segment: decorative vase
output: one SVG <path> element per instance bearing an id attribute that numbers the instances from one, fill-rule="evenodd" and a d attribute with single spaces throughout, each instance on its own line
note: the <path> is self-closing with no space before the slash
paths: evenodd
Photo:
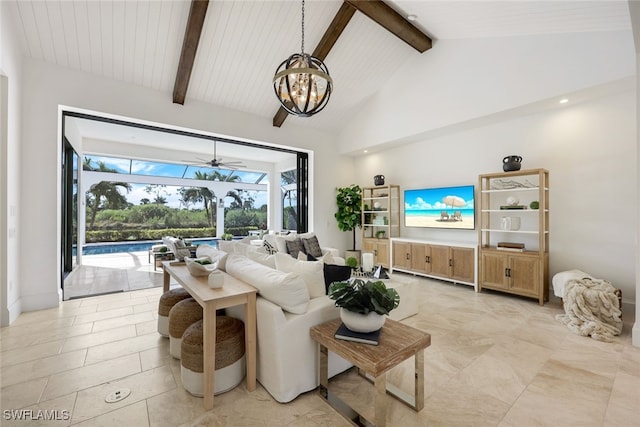
<path id="1" fill-rule="evenodd" d="M 386 317 L 375 312 L 369 312 L 367 315 L 354 312 L 341 308 L 340 311 L 340 317 L 342 321 L 349 330 L 357 332 L 367 333 L 375 331 L 381 328 L 385 324 Z"/>
<path id="2" fill-rule="evenodd" d="M 374 178 L 374 183 L 376 186 L 380 186 L 384 185 L 385 181 L 385 176 L 383 175 L 375 175 Z"/>
<path id="3" fill-rule="evenodd" d="M 503 170 L 506 172 L 513 171 L 517 171 L 521 169 L 521 167 L 522 157 L 517 155 L 511 155 L 503 158 Z"/>

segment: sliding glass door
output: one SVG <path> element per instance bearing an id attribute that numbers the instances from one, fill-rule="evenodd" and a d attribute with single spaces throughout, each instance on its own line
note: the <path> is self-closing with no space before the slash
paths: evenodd
<path id="1" fill-rule="evenodd" d="M 78 197 L 79 187 L 78 183 L 79 163 L 79 157 L 77 153 L 66 138 L 64 140 L 62 158 L 62 213 L 61 246 L 62 278 L 63 280 L 73 269 L 77 263 L 76 260 L 77 254 L 76 247 L 78 239 Z"/>

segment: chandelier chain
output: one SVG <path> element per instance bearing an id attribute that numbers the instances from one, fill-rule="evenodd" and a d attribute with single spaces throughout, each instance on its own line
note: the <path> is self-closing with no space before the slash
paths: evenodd
<path id="1" fill-rule="evenodd" d="M 305 30 L 304 26 L 305 8 L 305 2 L 306 1 L 302 0 L 302 10 L 301 29 L 302 33 L 301 42 L 301 52 L 304 57 L 304 36 Z"/>

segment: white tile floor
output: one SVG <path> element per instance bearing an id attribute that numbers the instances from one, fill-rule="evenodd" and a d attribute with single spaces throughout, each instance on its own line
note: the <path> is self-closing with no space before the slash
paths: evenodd
<path id="1" fill-rule="evenodd" d="M 132 252 L 96 255 L 85 255 L 82 260 L 82 266 L 69 275 L 65 281 L 63 296 L 66 301 L 76 298 L 142 289 L 162 286 L 162 267 L 153 268 L 153 257 L 149 258 L 147 250 L 139 252 Z"/>
<path id="2" fill-rule="evenodd" d="M 574 335 L 553 316 L 562 312 L 559 303 L 549 303 L 542 308 L 534 301 L 488 292 L 476 294 L 469 287 L 419 278 L 419 314 L 403 321 L 432 334 L 432 344 L 425 352 L 425 407 L 419 414 L 391 398 L 388 422 L 389 426 L 640 426 L 640 349 L 631 346 L 629 322 L 614 343 L 603 343 Z M 168 341 L 156 333 L 157 306 L 161 287 L 62 302 L 58 308 L 23 314 L 0 334 L 2 426 L 125 426 L 174 426 L 187 425 L 230 426 L 349 426 L 313 392 L 302 395 L 289 404 L 278 404 L 259 384 L 256 391 L 249 393 L 243 384 L 231 391 L 216 397 L 214 409 L 205 413 L 201 398 L 192 397 L 181 387 L 179 362 L 168 356 Z M 372 415 L 372 386 L 349 371 L 332 381 L 331 388 L 364 413 Z M 9 421 L 10 410 L 31 409 L 33 415 L 54 414 L 58 421 Z M 410 363 L 404 363 L 390 374 L 389 381 L 411 390 Z M 110 404 L 104 401 L 106 394 L 123 387 L 131 389 L 131 395 L 121 402 Z"/>

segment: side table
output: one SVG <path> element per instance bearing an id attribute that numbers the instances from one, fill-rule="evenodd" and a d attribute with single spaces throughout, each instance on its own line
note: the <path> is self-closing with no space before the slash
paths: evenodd
<path id="1" fill-rule="evenodd" d="M 169 251 L 164 252 L 154 251 L 150 248 L 148 251 L 148 261 L 150 264 L 152 255 L 153 257 L 153 263 L 154 271 L 157 271 L 158 261 L 169 261 L 174 259 L 174 255 L 173 252 Z"/>
<path id="2" fill-rule="evenodd" d="M 372 377 L 375 389 L 374 407 L 375 411 L 375 426 L 381 427 L 386 426 L 386 421 L 388 404 L 386 394 L 388 393 L 417 411 L 423 410 L 424 404 L 424 349 L 430 345 L 431 341 L 430 334 L 393 320 L 387 318 L 380 334 L 379 342 L 377 346 L 353 342 L 334 338 L 334 334 L 341 323 L 340 318 L 310 328 L 311 338 L 319 344 L 320 366 L 320 382 L 319 393 L 329 404 L 346 418 L 358 425 L 365 425 L 360 421 L 366 419 L 329 391 L 328 386 L 328 354 L 329 350 L 351 362 L 357 367 L 361 375 Z M 392 368 L 412 356 L 415 358 L 415 383 L 414 396 L 409 396 L 386 382 L 386 373 Z M 349 412 L 357 414 L 355 419 L 349 416 Z"/>

